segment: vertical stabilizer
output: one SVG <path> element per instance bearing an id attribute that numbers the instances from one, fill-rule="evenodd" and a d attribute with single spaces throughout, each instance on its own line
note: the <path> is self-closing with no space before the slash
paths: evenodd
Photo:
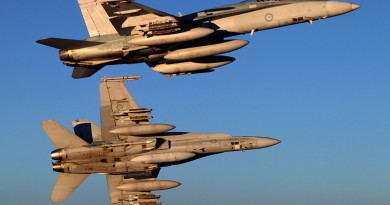
<path id="1" fill-rule="evenodd" d="M 88 145 L 88 143 L 77 136 L 55 121 L 53 120 L 45 120 L 41 122 L 41 126 L 52 142 L 57 149 L 71 147 L 79 147 L 84 145 Z"/>
<path id="2" fill-rule="evenodd" d="M 76 135 L 83 139 L 85 141 L 89 143 L 91 143 L 94 141 L 102 141 L 101 134 L 101 129 L 97 126 L 88 120 L 87 119 L 84 119 L 80 120 L 76 120 L 72 121 L 72 124 Z"/>
<path id="3" fill-rule="evenodd" d="M 79 5 L 84 19 L 89 33 L 91 37 L 95 36 L 112 34 L 116 34 L 118 33 L 110 21 L 108 15 L 104 9 L 101 3 L 101 0 L 78 0 Z"/>
<path id="4" fill-rule="evenodd" d="M 77 174 L 59 173 L 57 180 L 52 192 L 51 197 L 51 201 L 54 202 L 62 202 L 66 200 L 75 189 L 76 191 L 77 187 L 91 174 Z"/>

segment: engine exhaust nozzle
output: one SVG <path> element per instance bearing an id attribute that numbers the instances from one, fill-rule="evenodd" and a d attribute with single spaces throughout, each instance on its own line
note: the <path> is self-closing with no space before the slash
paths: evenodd
<path id="1" fill-rule="evenodd" d="M 64 166 L 62 162 L 54 162 L 52 163 L 53 167 L 53 171 L 60 172 L 64 172 Z"/>
<path id="2" fill-rule="evenodd" d="M 58 150 L 55 150 L 51 152 L 51 158 L 54 160 L 63 160 L 62 151 L 61 149 L 56 149 Z"/>

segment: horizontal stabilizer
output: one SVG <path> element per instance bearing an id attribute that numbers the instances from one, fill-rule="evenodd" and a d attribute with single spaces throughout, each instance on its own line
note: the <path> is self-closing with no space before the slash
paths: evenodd
<path id="1" fill-rule="evenodd" d="M 96 66 L 92 67 L 74 67 L 73 73 L 72 74 L 72 78 L 77 79 L 89 77 L 96 73 L 98 71 L 102 68 L 104 67 L 102 66 Z"/>
<path id="2" fill-rule="evenodd" d="M 122 195 L 122 191 L 116 188 L 118 186 L 123 183 L 123 175 L 111 175 L 107 174 L 106 177 L 109 194 L 111 203 L 114 204 L 116 204 L 120 202 L 120 199 Z"/>
<path id="3" fill-rule="evenodd" d="M 84 145 L 88 145 L 88 143 L 77 136 L 61 125 L 55 121 L 53 120 L 45 120 L 41 122 L 41 126 L 52 142 L 57 149 L 70 147 L 74 146 L 76 147 L 80 147 Z"/>
<path id="4" fill-rule="evenodd" d="M 75 40 L 69 39 L 51 38 L 47 38 L 45 39 L 41 39 L 36 41 L 36 42 L 41 44 L 59 49 L 67 50 L 76 49 L 94 46 L 103 44 L 105 43 L 93 41 Z"/>
<path id="5" fill-rule="evenodd" d="M 57 180 L 52 192 L 51 197 L 51 201 L 54 202 L 62 202 L 66 200 L 75 189 L 76 191 L 77 187 L 91 174 L 77 174 L 59 173 Z"/>

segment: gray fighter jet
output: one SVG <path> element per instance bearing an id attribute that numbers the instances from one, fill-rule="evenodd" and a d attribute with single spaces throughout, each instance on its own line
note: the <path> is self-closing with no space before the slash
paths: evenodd
<path id="1" fill-rule="evenodd" d="M 228 37 L 258 31 L 306 22 L 313 23 L 313 21 L 335 16 L 352 11 L 361 6 L 345 2 L 331 1 L 299 0 L 249 0 L 239 3 L 210 9 L 183 16 L 179 13 L 180 17 L 165 13 L 128 0 L 77 0 L 89 32 L 90 38 L 83 40 L 74 40 L 54 38 L 40 39 L 38 43 L 60 49 L 59 56 L 65 65 L 74 67 L 72 78 L 83 78 L 91 76 L 106 65 L 119 64 L 131 64 L 144 62 L 154 70 L 168 76 L 198 73 L 211 72 L 214 68 L 228 64 L 236 60 L 231 57 L 217 55 L 238 49 L 248 44 L 248 41 L 240 40 L 224 40 Z"/>
<path id="2" fill-rule="evenodd" d="M 159 196 L 149 193 L 153 191 L 173 188 L 181 184 L 177 182 L 164 180 L 156 180 L 161 167 L 176 165 L 223 152 L 248 150 L 268 147 L 280 143 L 279 140 L 262 137 L 237 137 L 219 133 L 203 133 L 169 132 L 175 126 L 164 124 L 149 124 L 151 109 L 139 107 L 123 84 L 125 81 L 137 79 L 141 76 L 129 77 L 103 78 L 100 85 L 101 105 L 101 129 L 87 120 L 73 120 L 74 134 L 53 120 L 42 121 L 41 125 L 44 130 L 57 149 L 51 153 L 51 159 L 56 160 L 53 164 L 53 170 L 60 173 L 51 195 L 51 201 L 56 202 L 62 202 L 92 173 L 106 174 L 107 182 L 111 203 L 115 205 L 157 205 Z"/>

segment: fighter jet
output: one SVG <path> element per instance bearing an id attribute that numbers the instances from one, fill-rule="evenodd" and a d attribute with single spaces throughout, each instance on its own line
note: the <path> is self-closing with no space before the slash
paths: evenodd
<path id="1" fill-rule="evenodd" d="M 198 73 L 211 72 L 214 68 L 228 64 L 236 60 L 231 57 L 218 55 L 244 47 L 250 42 L 243 40 L 224 39 L 232 36 L 249 33 L 253 36 L 253 32 L 306 22 L 312 23 L 314 21 L 343 14 L 361 7 L 356 4 L 334 1 L 298 0 L 247 0 L 240 3 L 213 8 L 183 16 L 180 12 L 179 17 L 153 9 L 130 0 L 78 0 L 90 37 L 84 40 L 74 40 L 54 38 L 41 39 L 36 42 L 59 49 L 59 57 L 65 65 L 74 67 L 72 78 L 83 78 L 91 76 L 106 65 L 121 64 L 132 64 L 145 62 L 154 71 L 170 76 Z"/>
<path id="2" fill-rule="evenodd" d="M 173 188 L 180 185 L 179 182 L 164 180 L 156 180 L 161 168 L 166 166 L 177 165 L 215 154 L 233 151 L 239 151 L 263 148 L 278 144 L 279 140 L 264 137 L 242 136 L 235 136 L 219 133 L 205 133 L 169 132 L 174 126 L 166 124 L 153 124 L 149 123 L 151 108 L 140 108 L 134 100 L 122 82 L 137 79 L 141 76 L 126 77 L 104 78 L 100 84 L 101 106 L 100 110 L 101 118 L 101 129 L 87 120 L 76 120 L 72 122 L 76 134 L 74 134 L 53 120 L 42 121 L 41 126 L 56 148 L 51 154 L 51 158 L 56 161 L 52 163 L 54 171 L 59 172 L 58 178 L 51 194 L 51 201 L 56 202 L 62 202 L 92 173 L 105 174 L 110 198 L 112 205 L 156 205 L 160 196 L 150 193 L 153 191 Z"/>

